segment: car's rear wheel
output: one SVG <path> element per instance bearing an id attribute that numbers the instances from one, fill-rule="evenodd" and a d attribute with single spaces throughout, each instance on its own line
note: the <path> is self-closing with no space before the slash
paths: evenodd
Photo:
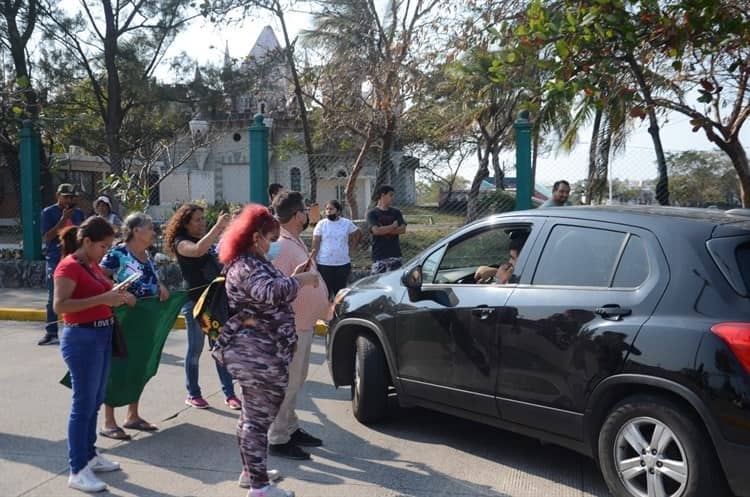
<path id="1" fill-rule="evenodd" d="M 700 423 L 687 413 L 684 408 L 668 400 L 653 396 L 637 396 L 624 400 L 610 412 L 600 431 L 598 443 L 599 462 L 606 482 L 613 495 L 617 497 L 701 497 L 709 495 L 723 495 L 719 490 L 723 485 L 723 475 L 717 462 L 712 444 Z"/>
<path id="2" fill-rule="evenodd" d="M 379 344 L 371 337 L 367 335 L 359 335 L 356 341 L 354 381 L 352 388 L 352 404 L 355 417 L 364 424 L 372 423 L 382 419 L 385 415 L 387 406 L 388 384 L 387 377 L 388 371 L 384 354 Z"/>

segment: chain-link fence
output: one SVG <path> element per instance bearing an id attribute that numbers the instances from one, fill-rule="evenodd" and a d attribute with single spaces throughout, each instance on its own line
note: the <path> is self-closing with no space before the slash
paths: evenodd
<path id="1" fill-rule="evenodd" d="M 536 176 L 537 189 L 551 189 L 555 181 L 562 179 L 568 180 L 571 186 L 570 204 L 613 205 L 659 205 L 659 172 L 654 147 L 642 146 L 630 147 L 620 153 L 612 155 L 608 162 L 599 163 L 593 168 L 589 168 L 588 151 L 584 145 L 569 155 L 560 154 L 554 157 L 539 158 Z M 667 172 L 669 205 L 675 206 L 729 209 L 740 206 L 740 195 L 737 175 L 727 155 L 720 151 L 666 149 L 665 153 Z"/>
<path id="2" fill-rule="evenodd" d="M 494 177 L 486 178 L 473 194 L 468 180 L 455 182 L 451 188 L 420 173 L 419 168 L 428 167 L 407 156 L 396 158 L 390 180 L 395 192 L 394 206 L 402 211 L 409 228 L 399 239 L 404 260 L 410 259 L 433 243 L 471 221 L 492 214 L 515 209 L 515 173 L 512 165 L 506 168 L 502 184 L 498 186 Z M 569 204 L 604 204 L 649 205 L 658 204 L 656 193 L 658 171 L 654 150 L 648 147 L 632 147 L 624 154 L 612 156 L 608 164 L 599 164 L 597 170 L 589 171 L 586 147 L 581 147 L 572 154 L 537 159 L 533 206 L 538 206 L 552 195 L 552 186 L 555 181 L 565 178 L 571 185 Z M 364 163 L 355 179 L 349 178 L 356 159 L 354 155 L 338 154 L 316 156 L 318 168 L 317 211 L 321 213 L 329 200 L 338 200 L 344 207 L 344 214 L 360 227 L 363 236 L 359 244 L 351 254 L 353 268 L 363 271 L 371 266 L 371 237 L 365 216 L 371 207 L 377 167 L 374 156 Z M 683 152 L 668 150 L 670 199 L 672 205 L 729 208 L 739 206 L 739 191 L 734 171 L 725 156 L 719 152 L 700 152 L 697 158 L 683 157 Z M 292 166 L 275 177 L 287 187 L 307 192 L 310 177 L 300 173 L 300 167 Z M 210 226 L 220 210 L 237 211 L 240 204 L 218 203 L 207 207 L 206 216 Z M 160 232 L 152 251 L 164 253 Z M 467 166 L 462 173 L 465 177 L 473 177 L 474 170 Z M 312 227 L 303 234 L 309 245 L 312 235 Z M 710 170 L 705 175 L 701 163 Z M 157 220 L 157 233 L 162 230 Z"/>

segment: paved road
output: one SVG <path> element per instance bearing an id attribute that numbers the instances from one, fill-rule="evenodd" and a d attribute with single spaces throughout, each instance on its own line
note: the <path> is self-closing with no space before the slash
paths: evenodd
<path id="1" fill-rule="evenodd" d="M 325 439 L 325 447 L 312 450 L 314 459 L 300 463 L 271 458 L 271 466 L 280 469 L 285 476 L 283 486 L 295 491 L 299 497 L 414 497 L 459 496 L 525 497 L 610 496 L 593 462 L 573 452 L 482 425 L 418 409 L 401 410 L 396 408 L 388 421 L 372 429 L 359 424 L 351 414 L 348 389 L 333 389 L 327 369 L 322 342 L 316 339 L 312 357 L 313 363 L 300 413 L 305 428 Z M 146 497 L 242 497 L 246 492 L 235 485 L 240 466 L 234 433 L 237 414 L 225 407 L 210 357 L 204 353 L 201 372 L 203 392 L 214 408 L 202 411 L 184 406 L 183 360 L 185 337 L 183 331 L 175 331 L 167 342 L 158 375 L 148 384 L 142 400 L 142 416 L 158 424 L 161 430 L 152 434 L 136 434 L 131 442 L 119 442 L 100 438 L 97 444 L 113 459 L 122 462 L 123 471 L 105 475 L 110 495 Z M 84 494 L 67 488 L 66 421 L 69 408 L 69 391 L 56 383 L 65 371 L 57 347 L 37 347 L 41 323 L 4 321 L 0 337 L 0 496 L 80 496 Z M 123 415 L 122 407 L 116 413 L 121 422 Z"/>

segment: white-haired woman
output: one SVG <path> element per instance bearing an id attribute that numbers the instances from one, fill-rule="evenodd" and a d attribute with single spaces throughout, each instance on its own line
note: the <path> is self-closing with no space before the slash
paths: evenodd
<path id="1" fill-rule="evenodd" d="M 105 256 L 100 264 L 103 272 L 117 283 L 123 281 L 134 273 L 140 273 L 141 276 L 130 284 L 127 290 L 137 298 L 154 297 L 158 295 L 162 302 L 169 297 L 169 291 L 159 280 L 153 263 L 147 249 L 154 243 L 155 233 L 151 217 L 143 213 L 135 213 L 128 215 L 122 225 L 122 238 L 124 242 L 111 249 Z M 123 427 L 143 431 L 156 431 L 157 427 L 143 419 L 138 412 L 139 400 L 129 403 Z M 119 439 L 130 439 L 129 435 L 118 426 L 114 414 L 114 407 L 105 404 L 105 420 L 100 435 L 110 438 Z M 140 364 L 130 364 L 129 367 L 141 368 Z M 123 330 L 127 344 L 128 330 Z M 125 361 L 133 361 L 129 356 Z"/>

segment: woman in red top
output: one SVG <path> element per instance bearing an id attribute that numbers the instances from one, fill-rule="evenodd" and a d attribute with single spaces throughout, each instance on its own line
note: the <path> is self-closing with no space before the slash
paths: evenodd
<path id="1" fill-rule="evenodd" d="M 68 425 L 68 450 L 70 469 L 69 486 L 87 492 L 94 492 L 106 489 L 106 484 L 95 476 L 94 472 L 113 471 L 119 469 L 119 464 L 108 460 L 97 454 L 94 445 L 96 438 L 97 414 L 104 399 L 112 352 L 112 326 L 114 321 L 111 307 L 124 304 L 135 305 L 135 297 L 123 288 L 113 290 L 113 285 L 103 274 L 98 263 L 111 246 L 114 238 L 114 230 L 111 224 L 102 217 L 90 217 L 78 227 L 68 227 L 60 233 L 63 256 L 54 273 L 54 308 L 56 313 L 61 314 L 65 323 L 60 343 L 60 347 L 63 358 L 70 371 L 73 391 L 72 405 Z"/>

